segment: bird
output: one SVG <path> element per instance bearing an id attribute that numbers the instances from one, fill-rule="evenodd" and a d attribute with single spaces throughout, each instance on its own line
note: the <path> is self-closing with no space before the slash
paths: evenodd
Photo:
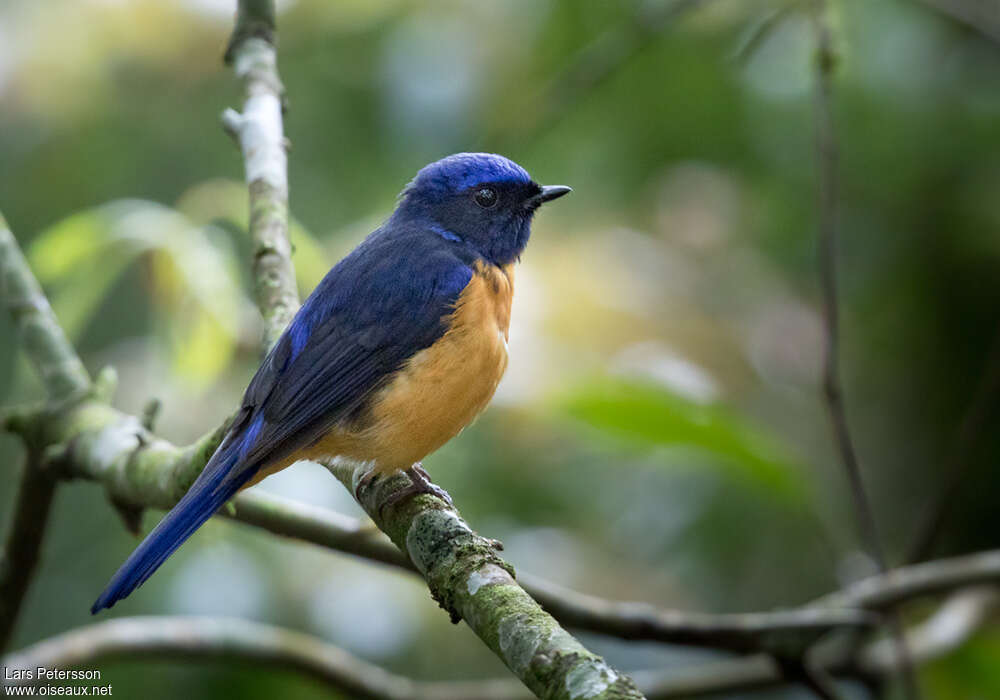
<path id="1" fill-rule="evenodd" d="M 201 525 L 239 491 L 302 459 L 341 460 L 366 465 L 369 479 L 402 471 L 411 476 L 411 492 L 441 493 L 420 465 L 423 459 L 449 441 L 487 407 L 505 371 L 515 267 L 528 243 L 533 215 L 541 205 L 571 192 L 569 186 L 539 186 L 523 168 L 504 156 L 486 153 L 458 153 L 424 166 L 404 188 L 390 217 L 330 270 L 305 301 L 252 378 L 225 437 L 189 489 L 124 562 L 91 608 L 92 615 L 117 603 L 146 581 Z"/>

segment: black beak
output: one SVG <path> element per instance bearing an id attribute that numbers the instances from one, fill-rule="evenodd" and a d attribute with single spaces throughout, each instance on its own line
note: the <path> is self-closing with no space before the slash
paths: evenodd
<path id="1" fill-rule="evenodd" d="M 537 207 L 546 202 L 559 198 L 572 191 L 571 187 L 559 185 L 553 186 L 542 186 L 540 192 L 529 200 L 529 205 L 533 207 Z"/>

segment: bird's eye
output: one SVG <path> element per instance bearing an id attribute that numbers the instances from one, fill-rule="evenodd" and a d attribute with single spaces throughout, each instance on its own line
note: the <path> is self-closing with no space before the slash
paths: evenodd
<path id="1" fill-rule="evenodd" d="M 498 200 L 497 192 L 491 188 L 481 188 L 476 192 L 474 197 L 476 204 L 483 208 L 492 208 L 497 204 Z"/>

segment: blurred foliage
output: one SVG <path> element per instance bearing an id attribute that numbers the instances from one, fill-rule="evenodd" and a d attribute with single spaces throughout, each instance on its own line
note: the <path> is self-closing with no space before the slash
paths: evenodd
<path id="1" fill-rule="evenodd" d="M 748 479 L 778 497 L 800 502 L 805 498 L 801 472 L 775 439 L 758 432 L 727 411 L 713 406 L 705 406 L 653 386 L 634 383 L 607 384 L 583 388 L 565 401 L 565 413 L 623 439 L 624 446 L 655 445 L 690 449 L 705 456 L 708 462 L 730 471 L 730 477 Z"/>
<path id="2" fill-rule="evenodd" d="M 591 592 L 689 609 L 742 610 L 800 603 L 859 572 L 855 523 L 817 387 L 821 350 L 815 274 L 815 171 L 811 98 L 812 34 L 807 16 L 786 12 L 747 56 L 736 57 L 747 36 L 785 0 L 710 0 L 664 24 L 670 1 L 286 0 L 280 4 L 280 65 L 288 95 L 293 256 L 302 293 L 390 212 L 396 195 L 421 165 L 453 151 L 499 151 L 525 165 L 539 181 L 571 184 L 575 194 L 540 214 L 518 276 L 508 373 L 488 414 L 426 462 L 477 529 L 502 539 L 517 567 Z M 0 5 L 0 205 L 90 369 L 114 363 L 122 379 L 117 405 L 136 413 L 154 395 L 165 403 L 158 431 L 178 442 L 192 440 L 228 414 L 258 362 L 259 322 L 250 296 L 246 201 L 239 154 L 219 127 L 218 113 L 240 101 L 239 87 L 219 59 L 233 19 L 230 0 L 8 0 Z M 1000 92 L 1000 50 L 983 36 L 911 0 L 831 0 L 837 48 L 836 119 L 842 146 L 842 287 L 845 388 L 850 418 L 888 549 L 897 557 L 940 487 L 943 466 L 1000 324 Z M 451 627 L 418 583 L 393 572 L 213 521 L 114 614 L 177 612 L 242 615 L 311 631 L 401 673 L 435 679 L 504 673 L 464 627 Z M 59 490 L 54 524 L 18 632 L 18 645 L 85 622 L 94 595 L 134 544 L 96 487 L 74 483 Z M 284 675 L 219 665 L 113 664 L 106 671 L 122 697 L 317 697 L 316 684 Z M 936 554 L 999 546 L 993 483 L 1000 453 L 995 406 Z M 922 674 L 934 698 L 985 698 L 1000 694 L 1000 648 L 991 629 Z M 260 486 L 355 514 L 349 496 L 322 472 L 300 465 Z M 0 404 L 36 398 L 37 387 L 3 317 L 0 334 Z M 704 658 L 705 652 L 586 639 L 619 666 L 652 668 Z M 0 437 L 0 462 L 10 483 L 21 455 L 14 440 Z M 0 492 L 0 519 L 10 514 L 10 488 Z"/>

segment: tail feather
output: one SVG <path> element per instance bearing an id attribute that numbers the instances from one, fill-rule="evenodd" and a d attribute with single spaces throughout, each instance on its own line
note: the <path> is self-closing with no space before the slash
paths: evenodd
<path id="1" fill-rule="evenodd" d="M 185 495 L 169 512 L 134 551 L 119 569 L 91 608 L 92 614 L 111 607 L 118 601 L 126 597 L 148 579 L 171 554 L 244 485 L 253 477 L 257 470 L 243 467 L 238 474 L 233 474 L 240 457 L 240 440 L 232 440 L 223 445 L 213 456 L 201 474 Z"/>

